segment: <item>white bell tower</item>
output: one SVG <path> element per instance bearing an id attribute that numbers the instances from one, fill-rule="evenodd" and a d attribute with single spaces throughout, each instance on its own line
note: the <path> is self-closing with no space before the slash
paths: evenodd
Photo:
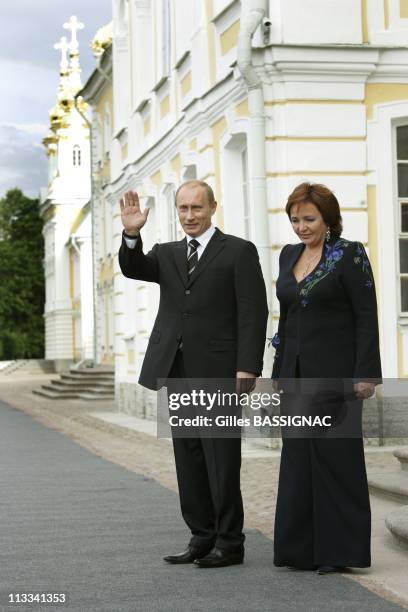
<path id="1" fill-rule="evenodd" d="M 49 161 L 49 185 L 42 190 L 41 211 L 44 221 L 46 292 L 45 314 L 46 358 L 54 360 L 57 370 L 64 370 L 71 362 L 92 358 L 93 320 L 92 237 L 89 207 L 91 192 L 90 165 L 90 137 L 88 125 L 75 106 L 75 96 L 82 88 L 77 34 L 84 26 L 74 15 L 62 26 L 70 32 L 70 41 L 64 35 L 53 48 L 61 52 L 60 67 L 60 78 L 56 105 L 50 110 L 50 131 L 44 141 Z M 80 97 L 76 102 L 81 113 L 86 113 L 87 105 Z"/>

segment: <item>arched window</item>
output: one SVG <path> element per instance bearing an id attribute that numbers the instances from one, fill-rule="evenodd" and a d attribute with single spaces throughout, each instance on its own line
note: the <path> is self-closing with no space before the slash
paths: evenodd
<path id="1" fill-rule="evenodd" d="M 74 145 L 73 150 L 73 165 L 76 166 L 80 166 L 81 164 L 81 151 L 79 145 Z"/>
<path id="2" fill-rule="evenodd" d="M 249 161 L 246 130 L 245 132 L 246 125 L 241 121 L 235 125 L 237 131 L 231 134 L 227 134 L 223 140 L 222 155 L 223 194 L 225 227 L 227 232 L 235 234 L 248 240 L 253 240 L 253 220 L 249 189 L 250 185 L 249 176 Z M 230 176 L 234 177 L 233 181 L 230 180 Z"/>

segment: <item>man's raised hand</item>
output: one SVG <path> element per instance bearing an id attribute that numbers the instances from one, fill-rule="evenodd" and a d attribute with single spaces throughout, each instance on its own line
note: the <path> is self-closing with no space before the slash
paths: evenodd
<path id="1" fill-rule="evenodd" d="M 139 198 L 137 192 L 133 191 L 127 191 L 120 200 L 121 217 L 124 230 L 127 235 L 136 237 L 141 228 L 145 225 L 149 212 L 149 208 L 146 208 L 141 212 Z"/>

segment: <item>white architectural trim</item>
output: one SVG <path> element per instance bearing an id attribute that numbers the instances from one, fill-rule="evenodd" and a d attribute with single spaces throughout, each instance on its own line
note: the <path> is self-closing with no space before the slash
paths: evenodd
<path id="1" fill-rule="evenodd" d="M 241 157 L 243 149 L 248 147 L 249 118 L 236 118 L 229 126 L 227 131 L 220 140 L 222 199 L 224 212 L 225 230 L 227 232 L 248 239 L 252 239 L 252 236 L 245 236 L 245 232 L 243 220 L 244 202 L 242 190 L 242 161 Z M 251 206 L 251 218 L 254 213 L 253 206 Z M 234 180 L 230 180 L 233 175 Z M 254 205 L 251 201 L 249 205 Z"/>
<path id="2" fill-rule="evenodd" d="M 379 286 L 377 290 L 380 295 L 388 297 L 381 302 L 380 334 L 383 342 L 382 347 L 384 370 L 383 375 L 390 378 L 398 376 L 398 358 L 396 338 L 399 311 L 397 279 L 397 251 L 398 243 L 397 238 L 396 197 L 397 193 L 396 182 L 394 139 L 393 133 L 396 124 L 405 118 L 408 123 L 408 102 L 394 102 L 376 105 L 373 121 L 369 122 L 370 128 L 368 142 L 368 151 L 374 161 L 377 181 L 377 209 L 378 245 L 389 245 L 389 248 L 382 248 L 378 249 Z"/>

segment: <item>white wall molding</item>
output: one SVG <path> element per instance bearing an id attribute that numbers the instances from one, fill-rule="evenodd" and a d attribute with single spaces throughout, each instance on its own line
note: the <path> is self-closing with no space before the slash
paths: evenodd
<path id="1" fill-rule="evenodd" d="M 398 377 L 398 361 L 396 337 L 398 321 L 397 255 L 398 241 L 396 212 L 396 201 L 397 195 L 394 144 L 393 131 L 396 123 L 405 117 L 408 121 L 408 102 L 395 102 L 393 103 L 379 104 L 375 108 L 373 121 L 369 122 L 370 127 L 368 142 L 369 159 L 374 166 L 378 183 L 377 188 L 377 210 L 378 244 L 389 245 L 389 248 L 380 248 L 378 252 L 379 281 L 380 285 L 377 289 L 380 295 L 388 297 L 381 301 L 380 322 L 384 369 L 384 377 Z M 404 355 L 404 361 L 408 362 L 408 355 Z M 391 269 L 396 272 L 390 274 Z"/>

